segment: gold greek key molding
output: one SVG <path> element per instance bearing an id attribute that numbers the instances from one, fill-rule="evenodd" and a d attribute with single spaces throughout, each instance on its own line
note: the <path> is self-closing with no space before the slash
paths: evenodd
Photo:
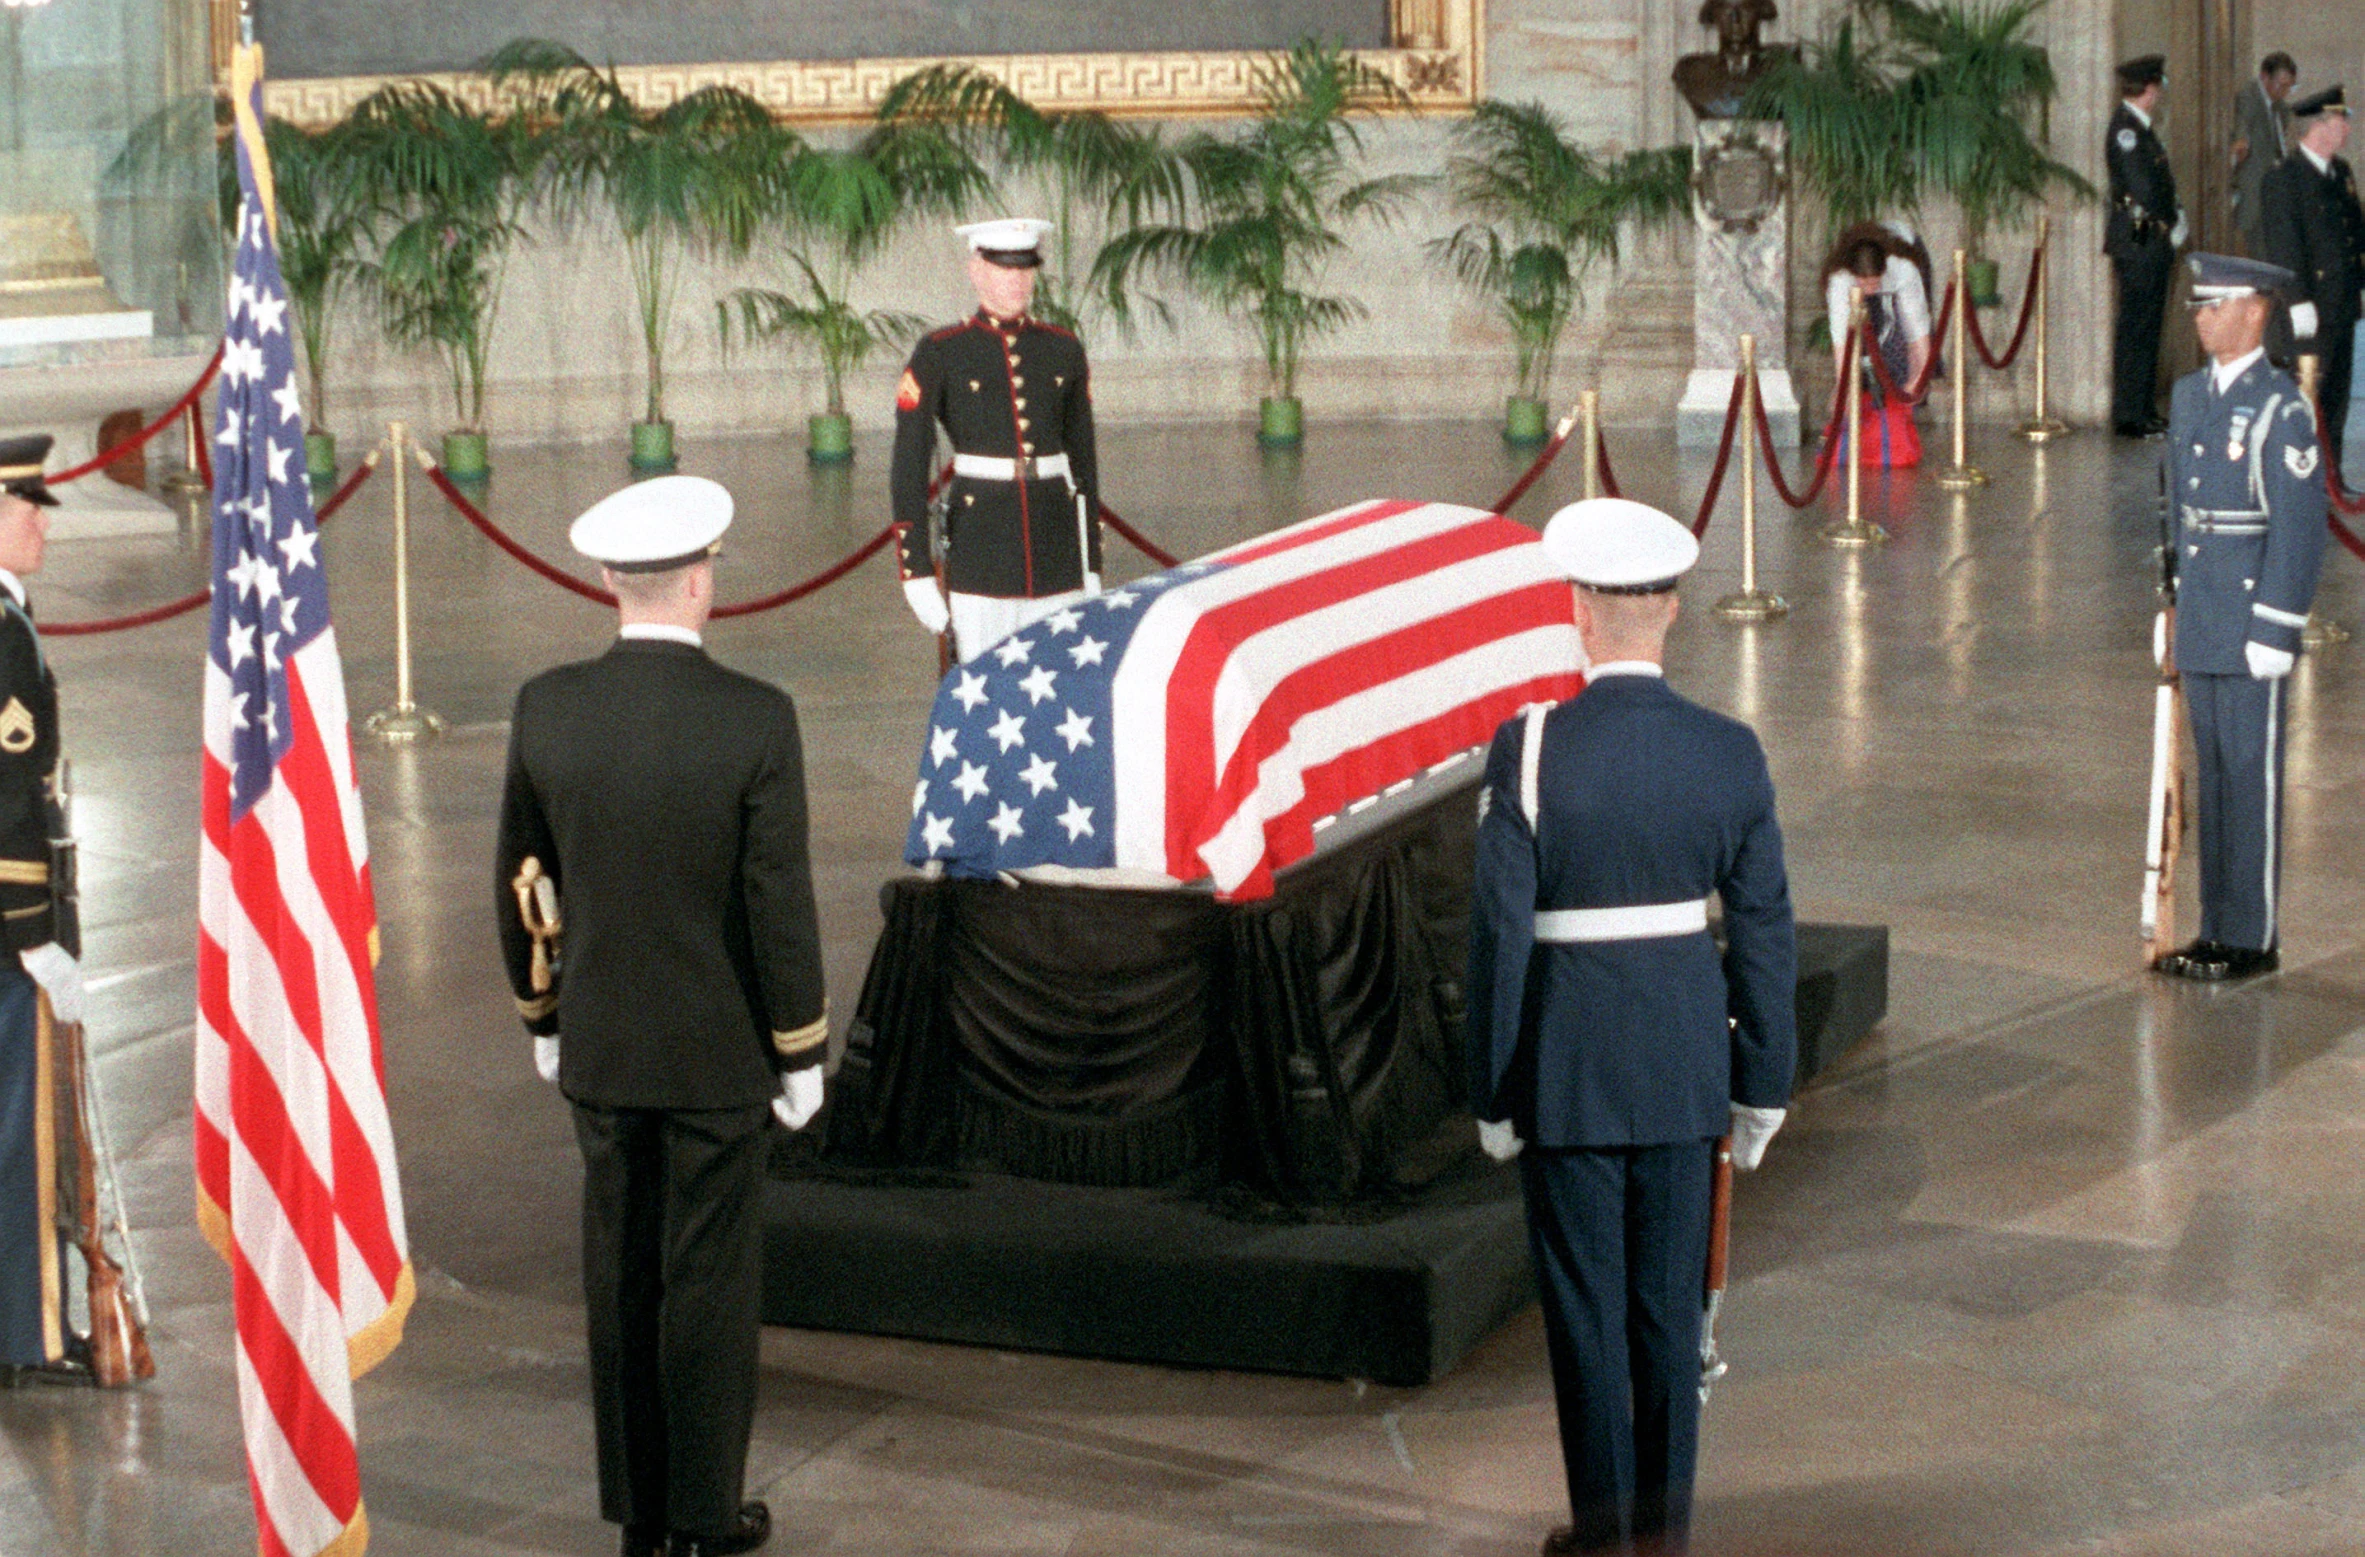
<path id="1" fill-rule="evenodd" d="M 721 84 L 745 89 L 785 122 L 820 125 L 866 121 L 892 83 L 935 64 L 965 64 L 993 77 L 1042 110 L 1103 110 L 1115 115 L 1147 117 L 1236 116 L 1255 111 L 1258 76 L 1271 56 L 1266 50 L 1245 52 L 1117 53 L 626 66 L 616 72 L 627 92 L 642 106 L 664 106 L 704 87 Z M 1392 49 L 1358 51 L 1358 57 L 1396 82 L 1420 112 L 1467 112 L 1482 96 L 1486 0 L 1391 0 Z M 375 90 L 406 76 L 266 79 L 265 112 L 312 128 L 334 123 Z M 437 83 L 482 112 L 497 107 L 497 95 L 486 77 L 473 73 L 430 73 L 417 78 Z M 222 0 L 216 0 L 217 53 L 220 41 Z"/>

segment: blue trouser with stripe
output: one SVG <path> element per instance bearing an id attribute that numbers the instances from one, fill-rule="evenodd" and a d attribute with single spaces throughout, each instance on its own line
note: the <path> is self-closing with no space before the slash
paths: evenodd
<path id="1" fill-rule="evenodd" d="M 2201 901 L 2200 938 L 2231 947 L 2258 950 L 2276 946 L 2287 685 L 2284 679 L 2254 679 L 2246 675 L 2185 674 L 2182 679 L 2196 747 Z"/>
<path id="2" fill-rule="evenodd" d="M 43 1187 L 55 1198 L 53 1134 L 41 1128 L 54 1103 L 41 1086 L 36 984 L 15 965 L 15 958 L 0 949 L 0 1365 L 31 1366 L 58 1360 L 51 1339 L 62 1337 L 61 1278 L 63 1259 L 53 1204 L 44 1204 Z"/>
<path id="3" fill-rule="evenodd" d="M 1711 1142 L 1700 1140 L 1655 1146 L 1593 1149 L 1526 1149 L 1521 1158 L 1530 1233 L 1546 1325 L 1577 1550 L 1681 1552 L 1688 1536 L 1698 1441 L 1701 1325 L 1711 1202 Z"/>

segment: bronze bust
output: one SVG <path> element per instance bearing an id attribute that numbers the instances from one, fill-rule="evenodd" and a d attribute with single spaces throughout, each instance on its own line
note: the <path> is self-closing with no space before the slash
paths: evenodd
<path id="1" fill-rule="evenodd" d="M 1760 39 L 1760 28 L 1777 17 L 1776 0 L 1705 0 L 1699 15 L 1700 24 L 1717 32 L 1717 52 L 1690 54 L 1679 59 L 1672 73 L 1675 85 L 1702 120 L 1738 118 L 1749 89 L 1792 51 L 1786 46 L 1767 46 Z"/>

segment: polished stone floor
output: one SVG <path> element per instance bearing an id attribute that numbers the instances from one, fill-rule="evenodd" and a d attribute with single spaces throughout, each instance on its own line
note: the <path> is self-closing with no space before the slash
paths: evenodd
<path id="1" fill-rule="evenodd" d="M 1895 982 L 1884 1028 L 1809 1094 L 1738 1203 L 1726 1381 L 1706 1416 L 1700 1544 L 1733 1555 L 2365 1552 L 2365 874 L 2365 640 L 2301 662 L 2292 698 L 2285 973 L 2239 989 L 2174 988 L 2138 974 L 2135 919 L 2149 716 L 2153 447 L 2082 434 L 2038 452 L 1983 430 L 1993 486 L 1954 498 L 1922 472 L 1867 483 L 1890 544 L 1851 555 L 1817 542 L 1828 515 L 1765 510 L 1763 573 L 1794 605 L 1786 622 L 1738 629 L 1705 608 L 1738 581 L 1737 499 L 1728 491 L 1677 629 L 1671 673 L 1688 694 L 1753 721 L 1770 748 L 1802 913 L 1892 926 Z M 596 1515 L 576 1262 L 577 1165 L 561 1100 L 534 1078 L 496 966 L 488 862 L 509 698 L 526 673 L 601 646 L 607 621 L 502 558 L 414 483 L 420 698 L 453 726 L 434 747 L 362 753 L 386 952 L 381 978 L 392 1101 L 422 1292 L 407 1342 L 358 1391 L 376 1551 L 438 1557 L 613 1551 Z M 1541 1329 L 1531 1310 L 1428 1390 L 1105 1364 L 819 1333 L 769 1332 L 750 1490 L 772 1501 L 781 1553 L 1524 1554 L 1562 1512 Z M 0 1394 L 0 1553 L 136 1556 L 252 1550 L 234 1409 L 227 1283 L 190 1217 L 189 1099 L 200 618 L 122 636 L 52 640 L 81 790 L 94 1038 L 154 1311 L 159 1379 L 136 1392 Z M 829 972 L 843 1026 L 896 864 L 933 659 L 878 562 L 812 601 L 711 632 L 718 656 L 793 689 L 805 720 Z M 1106 438 L 1110 501 L 1186 555 L 1372 494 L 1490 501 L 1520 467 L 1483 424 L 1317 426 L 1302 457 L 1261 459 L 1238 428 L 1115 431 Z M 732 484 L 742 513 L 721 573 L 726 598 L 761 592 L 837 557 L 884 519 L 884 445 L 873 439 L 850 472 L 810 472 L 786 442 L 693 443 L 685 467 Z M 390 481 L 377 479 L 326 541 L 356 714 L 391 700 Z M 152 603 L 203 577 L 199 551 L 166 539 L 57 546 L 38 601 L 53 620 Z M 500 450 L 493 511 L 555 555 L 568 517 L 623 476 L 618 449 Z M 1613 443 L 1627 489 L 1690 513 L 1706 467 L 1632 430 Z M 2334 551 L 2320 609 L 2365 627 L 2365 571 Z M 1520 506 L 1534 520 L 1575 494 L 1572 459 Z"/>

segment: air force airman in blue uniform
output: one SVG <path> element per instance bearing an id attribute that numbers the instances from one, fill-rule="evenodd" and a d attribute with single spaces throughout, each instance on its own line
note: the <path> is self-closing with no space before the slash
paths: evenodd
<path id="1" fill-rule="evenodd" d="M 1577 618 L 1591 664 L 1586 690 L 1565 704 L 1529 710 L 1497 731 L 1482 792 L 1468 989 L 1469 1090 L 1483 1145 L 1500 1159 L 1518 1153 L 1549 1343 L 1574 1524 L 1545 1541 L 1545 1553 L 1682 1550 L 1688 1529 L 1697 1444 L 1702 1307 L 1715 1138 L 1732 1132 L 1736 1167 L 1754 1167 L 1783 1118 L 1793 1076 L 1796 945 L 1773 788 L 1760 744 L 1748 726 L 1690 703 L 1668 687 L 1659 668 L 1678 578 L 1698 557 L 1697 541 L 1674 519 L 1638 503 L 1598 498 L 1564 509 L 1545 530 L 1545 549 L 1577 584 Z M 1709 928 L 1709 898 L 1721 898 L 1726 947 L 1721 955 Z"/>
<path id="2" fill-rule="evenodd" d="M 2184 688 L 2197 753 L 2201 918 L 2198 940 L 2159 959 L 2158 971 L 2206 982 L 2253 976 L 2276 969 L 2285 689 L 2317 582 L 2325 544 L 2327 501 L 2314 415 L 2293 379 L 2266 360 L 2261 343 L 2275 294 L 2290 287 L 2291 272 L 2259 261 L 2199 253 L 2192 260 L 2196 326 L 2211 362 L 2175 384 L 2165 463 L 2164 547 L 2174 594 L 2173 658 Z"/>

